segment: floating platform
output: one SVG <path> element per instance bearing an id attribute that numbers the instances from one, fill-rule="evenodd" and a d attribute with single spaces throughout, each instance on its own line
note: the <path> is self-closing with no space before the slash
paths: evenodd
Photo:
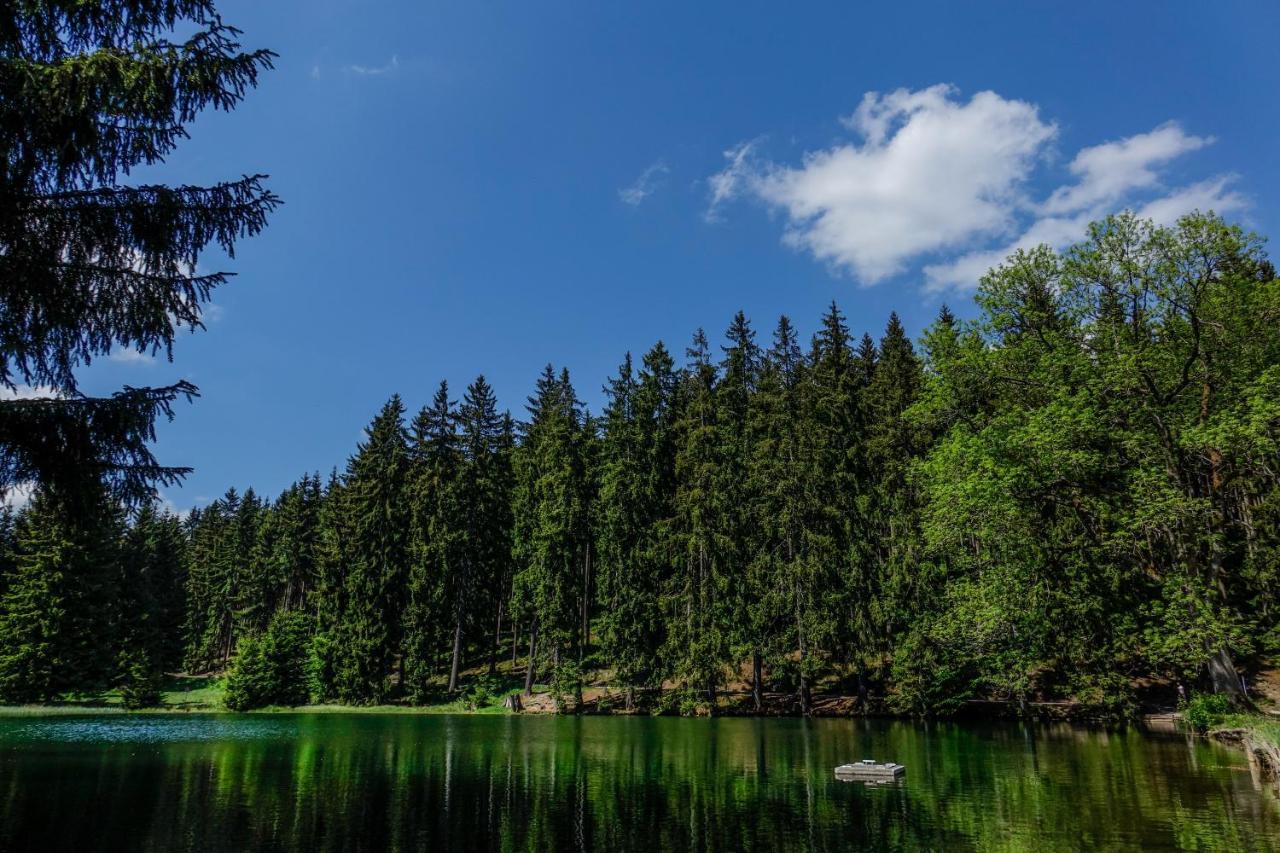
<path id="1" fill-rule="evenodd" d="M 840 765 L 835 768 L 836 778 L 847 781 L 891 782 L 899 779 L 904 775 L 906 770 L 905 766 L 894 763 L 877 763 L 870 759 L 864 759 L 861 763 Z"/>

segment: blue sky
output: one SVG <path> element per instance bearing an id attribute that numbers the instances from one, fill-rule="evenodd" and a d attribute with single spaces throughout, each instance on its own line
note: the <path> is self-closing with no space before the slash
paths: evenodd
<path id="1" fill-rule="evenodd" d="M 207 333 L 179 338 L 174 363 L 126 357 L 97 363 L 84 375 L 87 391 L 191 378 L 205 395 L 161 430 L 158 452 L 167 463 L 196 466 L 186 485 L 164 496 L 180 510 L 204 503 L 232 485 L 274 494 L 303 473 L 342 465 L 382 401 L 398 391 L 412 410 L 426 402 L 442 377 L 458 392 L 481 371 L 518 414 L 543 363 L 568 366 L 583 399 L 598 410 L 600 387 L 628 349 L 639 354 L 660 338 L 679 353 L 699 325 L 717 342 L 735 310 L 745 309 L 763 340 L 783 312 L 808 336 L 827 302 L 837 299 L 856 333 L 878 333 L 894 308 L 915 336 L 944 302 L 968 316 L 974 277 L 1004 249 L 1030 241 L 1066 242 L 1097 212 L 1127 206 L 1166 218 L 1185 205 L 1218 207 L 1263 234 L 1276 233 L 1280 122 L 1274 36 L 1280 29 L 1280 3 L 1264 2 L 727 3 L 485 3 L 224 1 L 218 7 L 251 46 L 277 50 L 277 68 L 234 114 L 201 117 L 186 144 L 155 174 L 170 182 L 209 182 L 264 171 L 285 203 L 265 233 L 243 244 L 233 262 L 209 256 L 201 267 L 233 269 L 240 275 L 217 294 Z"/>

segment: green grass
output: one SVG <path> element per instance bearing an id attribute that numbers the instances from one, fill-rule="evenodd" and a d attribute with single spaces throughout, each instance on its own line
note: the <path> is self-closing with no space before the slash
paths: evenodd
<path id="1" fill-rule="evenodd" d="M 355 706 L 331 704 L 263 708 L 249 713 L 336 713 L 387 714 L 474 714 L 499 715 L 508 713 L 501 703 L 508 690 L 504 690 L 477 707 L 472 707 L 464 697 L 450 697 L 443 693 L 424 705 L 389 704 L 369 706 Z M 175 676 L 166 679 L 161 692 L 162 706 L 132 713 L 233 713 L 224 707 L 225 679 L 217 676 Z M 78 714 L 107 714 L 126 713 L 118 690 L 92 694 L 71 694 L 54 703 L 35 705 L 0 706 L 0 716 L 60 716 Z"/>
<path id="2" fill-rule="evenodd" d="M 1274 747 L 1280 748 L 1280 720 L 1253 714 L 1229 714 L 1223 716 L 1211 726 L 1210 732 L 1229 729 L 1246 729 L 1249 733 L 1253 740 L 1269 744 Z"/>

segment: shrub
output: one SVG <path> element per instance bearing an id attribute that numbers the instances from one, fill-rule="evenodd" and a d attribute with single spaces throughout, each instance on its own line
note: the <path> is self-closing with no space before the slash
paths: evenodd
<path id="1" fill-rule="evenodd" d="M 469 685 L 463 695 L 463 702 L 469 710 L 473 710 L 495 704 L 505 695 L 500 682 L 496 678 L 486 675 L 477 679 Z"/>
<path id="2" fill-rule="evenodd" d="M 123 704 L 126 709 L 131 710 L 160 706 L 162 702 L 160 688 L 161 674 L 151 663 L 150 657 L 145 652 L 134 649 L 125 653 L 121 662 L 122 676 L 119 688 Z"/>
<path id="3" fill-rule="evenodd" d="M 1184 719 L 1195 731 L 1204 732 L 1221 720 L 1221 718 L 1232 710 L 1231 702 L 1227 694 L 1198 694 L 1187 703 L 1183 713 Z"/>
<path id="4" fill-rule="evenodd" d="M 309 644 L 307 619 L 299 613 L 279 612 L 261 636 L 251 635 L 242 640 L 236 659 L 228 678 L 224 701 L 229 710 L 242 711 L 272 705 L 304 705 L 308 699 Z"/>

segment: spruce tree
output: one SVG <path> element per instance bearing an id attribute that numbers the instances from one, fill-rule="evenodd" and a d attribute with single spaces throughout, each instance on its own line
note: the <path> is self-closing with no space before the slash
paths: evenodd
<path id="1" fill-rule="evenodd" d="M 46 494 L 38 494 L 20 522 L 17 538 L 18 556 L 16 571 L 0 604 L 0 700 L 7 702 L 47 701 L 68 690 L 92 690 L 106 687 L 115 671 L 115 632 L 119 612 L 117 579 L 120 516 L 109 503 L 101 499 L 88 508 L 81 499 L 71 508 Z"/>
<path id="2" fill-rule="evenodd" d="M 186 128 L 204 109 L 233 110 L 272 62 L 270 51 L 241 51 L 238 31 L 222 22 L 209 0 L 89 0 L 75 3 L 10 3 L 0 13 L 0 143 L 4 151 L 0 190 L 0 385 L 13 392 L 21 382 L 39 390 L 30 397 L 0 401 L 0 489 L 34 480 L 60 492 L 96 500 L 93 482 L 103 481 L 119 496 L 144 502 L 152 497 L 154 484 L 173 484 L 187 469 L 161 466 L 149 451 L 157 416 L 172 416 L 174 401 L 195 396 L 196 388 L 185 380 L 164 387 L 126 388 L 108 397 L 87 397 L 78 386 L 76 369 L 117 350 L 170 355 L 179 328 L 199 328 L 212 291 L 226 281 L 229 273 L 199 271 L 200 258 L 212 246 L 230 255 L 239 239 L 259 232 L 278 202 L 259 174 L 207 187 L 125 184 L 133 169 L 160 163 L 187 134 Z M 191 33 L 179 43 L 170 40 L 176 30 Z"/>
<path id="3" fill-rule="evenodd" d="M 764 658 L 782 664 L 793 650 L 800 586 L 805 580 L 806 526 L 813 513 L 806 484 L 801 397 L 804 363 L 795 331 L 787 317 L 780 317 L 770 349 L 762 360 L 756 390 L 750 399 L 749 428 L 751 437 L 746 486 L 752 498 L 749 518 L 756 540 L 748 561 L 744 614 L 751 645 L 753 709 L 763 710 Z"/>
<path id="4" fill-rule="evenodd" d="M 462 454 L 457 433 L 457 409 L 450 399 L 447 382 L 441 381 L 431 404 L 420 411 L 411 424 L 410 475 L 407 491 L 410 513 L 409 573 L 407 583 L 404 622 L 404 671 L 406 692 L 413 701 L 424 701 L 437 657 L 446 637 L 451 609 L 446 604 L 452 599 L 450 586 L 458 576 L 453 567 L 461 562 L 463 527 L 461 489 Z"/>
<path id="5" fill-rule="evenodd" d="M 581 687 L 571 667 L 564 667 L 576 648 L 580 652 L 585 639 L 581 635 L 581 611 L 584 569 L 589 558 L 588 490 L 582 456 L 584 419 L 566 371 L 557 376 L 549 364 L 539 379 L 536 394 L 529 401 L 529 420 L 514 463 L 514 542 L 515 578 L 512 600 L 513 613 L 530 626 L 529 660 L 526 675 L 526 691 L 531 689 L 538 660 L 551 661 L 554 684 L 576 690 Z"/>
<path id="6" fill-rule="evenodd" d="M 667 617 L 673 624 L 666 655 L 674 674 L 714 713 L 718 689 L 731 656 L 730 552 L 725 533 L 729 509 L 719 488 L 723 485 L 723 447 L 718 425 L 717 396 L 718 371 L 711 360 L 706 335 L 699 329 L 688 352 L 682 387 L 681 419 L 676 426 L 677 437 L 675 519 L 676 561 L 667 592 Z"/>
<path id="7" fill-rule="evenodd" d="M 376 704 L 387 699 L 393 661 L 400 650 L 401 617 L 407 561 L 408 506 L 404 496 L 409 467 L 402 404 L 398 396 L 393 396 L 369 425 L 366 438 L 348 464 L 344 485 L 343 509 L 349 515 L 351 556 L 343 583 L 343 607 L 333 631 L 334 691 L 337 699 L 354 704 Z"/>
<path id="8" fill-rule="evenodd" d="M 448 691 L 458 690 L 459 671 L 467 630 L 485 624 L 485 616 L 492 612 L 496 621 L 508 581 L 511 550 L 510 498 L 504 444 L 504 420 L 497 410 L 496 395 L 481 375 L 467 389 L 457 418 L 463 459 L 459 478 L 458 559 L 451 565 L 445 581 L 448 612 L 452 625 L 452 651 Z M 495 659 L 490 648 L 490 663 Z"/>
<path id="9" fill-rule="evenodd" d="M 906 415 L 919 396 L 922 379 L 922 367 L 896 313 L 892 313 L 878 347 L 877 367 L 864 393 L 867 436 L 866 446 L 868 474 L 872 482 L 865 529 L 868 547 L 863 550 L 869 561 L 877 603 L 872 616 L 873 628 L 867 633 L 881 642 L 878 651 L 887 651 L 893 631 L 898 630 L 924 550 L 919 538 L 918 498 L 907 477 L 911 466 L 923 450 L 924 438 L 918 426 Z"/>

